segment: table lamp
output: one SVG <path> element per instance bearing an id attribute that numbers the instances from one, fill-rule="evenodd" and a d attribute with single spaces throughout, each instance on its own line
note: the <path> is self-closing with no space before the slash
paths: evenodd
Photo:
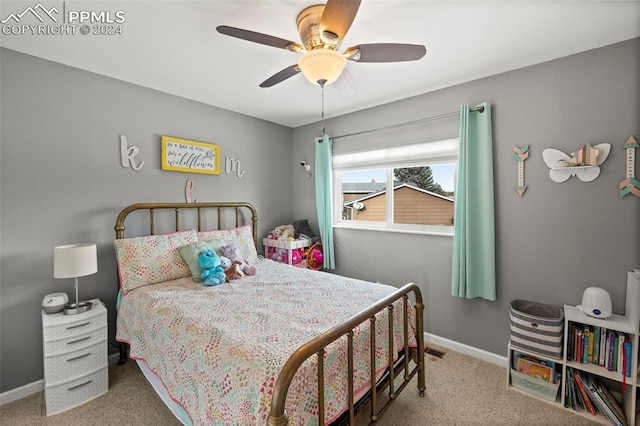
<path id="1" fill-rule="evenodd" d="M 78 314 L 90 310 L 92 306 L 90 302 L 80 302 L 78 299 L 78 277 L 86 276 L 97 272 L 97 251 L 96 244 L 84 243 L 58 246 L 54 247 L 54 278 L 75 278 L 75 293 L 76 299 L 75 303 L 67 304 L 63 310 L 63 314 L 68 315 Z"/>

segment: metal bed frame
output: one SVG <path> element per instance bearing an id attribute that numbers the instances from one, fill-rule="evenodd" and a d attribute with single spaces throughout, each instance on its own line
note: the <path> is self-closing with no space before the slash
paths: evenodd
<path id="1" fill-rule="evenodd" d="M 409 283 L 337 326 L 327 331 L 301 346 L 288 359 L 277 378 L 273 391 L 270 410 L 267 421 L 269 426 L 283 426 L 289 424 L 285 408 L 287 392 L 297 370 L 306 360 L 313 356 L 317 356 L 318 382 L 318 424 L 324 424 L 324 373 L 323 356 L 326 346 L 345 336 L 347 345 L 348 391 L 348 410 L 333 423 L 354 425 L 368 411 L 371 424 L 376 422 L 417 373 L 419 396 L 425 396 L 424 328 L 423 321 L 424 306 L 420 289 L 415 283 Z M 156 234 L 156 211 L 174 210 L 175 231 L 194 227 L 181 226 L 181 211 L 195 211 L 197 215 L 196 231 L 203 231 L 202 226 L 207 213 L 214 211 L 217 215 L 217 229 L 222 229 L 223 221 L 228 218 L 223 212 L 230 212 L 235 218 L 235 227 L 242 225 L 243 213 L 250 213 L 254 243 L 257 248 L 257 212 L 254 206 L 245 202 L 201 202 L 199 203 L 137 203 L 124 208 L 118 215 L 115 227 L 116 239 L 125 238 L 125 220 L 130 213 L 140 210 L 148 211 L 149 234 Z M 370 390 L 358 401 L 354 400 L 353 374 L 348 373 L 353 370 L 353 330 L 359 325 L 368 321 L 371 329 L 370 348 L 375 348 L 376 313 L 385 309 L 389 310 L 389 366 L 380 379 L 376 379 L 375 364 L 375 350 L 370 350 L 371 355 Z M 402 348 L 393 348 L 393 303 L 402 299 L 404 328 L 404 344 Z M 416 334 L 417 348 L 409 347 L 408 324 L 409 295 L 413 293 L 416 316 Z M 119 365 L 128 359 L 128 344 L 121 342 Z M 380 405 L 382 397 L 386 397 L 386 401 Z M 394 363 L 394 354 L 399 354 L 397 359 Z M 410 361 L 414 362 L 414 366 L 410 366 Z"/>

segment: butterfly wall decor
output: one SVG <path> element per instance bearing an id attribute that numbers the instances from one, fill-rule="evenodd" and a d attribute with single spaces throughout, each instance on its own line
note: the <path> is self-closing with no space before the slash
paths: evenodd
<path id="1" fill-rule="evenodd" d="M 541 153 L 545 164 L 550 168 L 549 175 L 552 180 L 557 183 L 561 183 L 566 181 L 573 176 L 577 176 L 582 182 L 590 182 L 596 179 L 600 173 L 600 166 L 607 158 L 610 152 L 611 146 L 609 143 L 602 143 L 592 147 L 588 144 L 584 145 L 581 149 L 569 155 L 557 149 L 551 148 L 546 149 Z"/>

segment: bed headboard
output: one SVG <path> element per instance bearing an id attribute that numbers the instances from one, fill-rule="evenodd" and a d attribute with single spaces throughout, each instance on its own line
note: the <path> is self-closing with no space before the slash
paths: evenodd
<path id="1" fill-rule="evenodd" d="M 139 203 L 130 205 L 121 210 L 117 217 L 115 227 L 116 239 L 129 238 L 125 234 L 125 221 L 129 218 L 129 224 L 134 233 L 145 235 L 154 235 L 192 229 L 199 231 L 206 231 L 232 228 L 251 224 L 253 242 L 257 249 L 257 226 L 258 218 L 256 209 L 252 204 L 245 202 L 197 202 L 195 203 Z M 120 349 L 120 365 L 127 359 L 127 344 L 119 341 Z M 119 292 L 120 290 L 120 276 L 117 282 Z"/>
<path id="2" fill-rule="evenodd" d="M 125 221 L 128 215 L 135 211 L 144 210 L 148 212 L 149 235 L 154 235 L 156 231 L 156 212 L 173 210 L 174 221 L 171 230 L 164 228 L 157 232 L 163 233 L 188 229 L 194 229 L 201 231 L 230 228 L 248 224 L 247 216 L 250 216 L 254 243 L 257 247 L 258 242 L 257 235 L 257 224 L 258 220 L 256 208 L 251 204 L 246 202 L 199 202 L 195 203 L 138 203 L 127 206 L 118 215 L 115 227 L 116 239 L 125 239 Z"/>

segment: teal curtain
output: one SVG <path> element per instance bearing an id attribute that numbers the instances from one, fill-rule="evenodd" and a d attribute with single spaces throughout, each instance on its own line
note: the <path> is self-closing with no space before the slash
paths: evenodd
<path id="1" fill-rule="evenodd" d="M 333 195 L 332 190 L 332 139 L 326 134 L 321 138 L 315 138 L 315 183 L 317 216 L 324 258 L 323 267 L 330 270 L 335 268 L 335 261 L 333 237 L 332 216 L 333 207 L 332 206 Z"/>
<path id="2" fill-rule="evenodd" d="M 496 299 L 495 272 L 495 239 L 492 132 L 490 103 L 485 102 L 478 107 L 484 107 L 484 112 L 470 111 L 469 105 L 462 105 L 460 113 L 460 140 L 458 178 L 455 193 L 455 206 L 452 277 L 452 295 L 469 299 L 480 297 L 492 301 Z"/>

